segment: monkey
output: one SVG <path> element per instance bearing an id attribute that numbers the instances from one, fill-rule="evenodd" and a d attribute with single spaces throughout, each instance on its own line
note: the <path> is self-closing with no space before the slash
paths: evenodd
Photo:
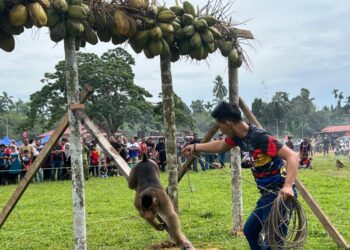
<path id="1" fill-rule="evenodd" d="M 129 188 L 136 191 L 135 203 L 134 204 L 140 215 L 143 218 L 157 230 L 161 231 L 166 229 L 171 237 L 177 245 L 182 247 L 182 249 L 195 249 L 189 240 L 185 237 L 180 228 L 180 222 L 177 214 L 170 199 L 164 190 L 160 182 L 160 173 L 159 168 L 153 160 L 148 159 L 147 154 L 143 154 L 141 162 L 140 160 L 131 171 L 129 176 L 128 183 Z M 157 216 L 158 214 L 165 223 L 157 221 Z"/>
<path id="2" fill-rule="evenodd" d="M 341 161 L 337 159 L 336 162 L 336 167 L 338 171 L 340 168 L 346 167 L 345 166 Z"/>

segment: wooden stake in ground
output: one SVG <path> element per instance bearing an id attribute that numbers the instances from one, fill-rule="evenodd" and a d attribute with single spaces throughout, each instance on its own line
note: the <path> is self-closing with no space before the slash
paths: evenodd
<path id="1" fill-rule="evenodd" d="M 162 85 L 162 94 L 163 106 L 164 120 L 165 142 L 166 146 L 167 168 L 169 172 L 168 183 L 168 194 L 173 203 L 176 212 L 178 213 L 178 173 L 176 161 L 176 128 L 175 121 L 174 98 L 171 70 L 171 63 L 170 58 L 161 55 L 160 60 L 161 73 Z"/>
<path id="2" fill-rule="evenodd" d="M 239 147 L 235 147 L 231 149 L 231 174 L 232 196 L 232 222 L 233 226 L 231 231 L 232 235 L 243 235 L 243 198 L 242 194 L 241 171 L 241 153 Z M 228 59 L 229 77 L 229 99 L 230 103 L 234 103 L 238 105 L 239 101 L 238 75 L 238 68 L 233 68 Z"/>
<path id="3" fill-rule="evenodd" d="M 83 164 L 82 155 L 82 146 L 80 128 L 80 120 L 77 114 L 74 110 L 69 109 L 68 112 L 70 135 L 70 150 L 72 173 L 72 191 L 73 201 L 74 223 L 74 235 L 75 249 L 87 249 L 86 234 L 85 205 L 84 182 Z M 79 93 L 78 74 L 75 44 L 75 38 L 70 36 L 64 39 L 66 70 L 66 82 L 67 102 L 69 107 L 73 104 L 79 103 Z"/>

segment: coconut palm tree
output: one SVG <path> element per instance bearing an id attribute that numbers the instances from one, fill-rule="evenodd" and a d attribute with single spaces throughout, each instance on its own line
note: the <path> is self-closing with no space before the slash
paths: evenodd
<path id="1" fill-rule="evenodd" d="M 222 77 L 219 74 L 215 79 L 213 83 L 214 83 L 213 93 L 214 97 L 215 97 L 214 102 L 217 103 L 224 101 L 226 99 L 227 99 L 228 90 L 226 86 L 224 85 Z"/>
<path id="2" fill-rule="evenodd" d="M 14 109 L 15 104 L 13 100 L 12 101 L 13 97 L 14 96 L 10 96 L 6 93 L 8 92 L 2 92 L 2 95 L 0 95 L 0 113 L 3 112 L 9 112 L 13 107 Z"/>
<path id="3" fill-rule="evenodd" d="M 212 103 L 209 101 L 208 101 L 204 104 L 204 108 L 209 112 L 211 112 L 212 106 L 213 108 L 213 103 Z"/>

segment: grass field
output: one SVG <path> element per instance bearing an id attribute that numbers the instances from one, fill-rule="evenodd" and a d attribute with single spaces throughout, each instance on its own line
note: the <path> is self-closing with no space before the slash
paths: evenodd
<path id="1" fill-rule="evenodd" d="M 68 180 L 63 182 L 32 183 L 0 231 L 0 249 L 74 249 L 71 184 Z M 127 188 L 126 180 L 120 176 L 116 178 L 93 178 L 86 182 L 86 201 L 87 237 L 89 249 L 148 249 L 152 245 L 163 241 L 168 238 L 166 233 L 155 231 L 140 218 L 133 206 L 134 193 Z M 194 188 L 194 193 L 190 192 L 188 177 L 184 177 L 179 188 L 180 212 L 183 231 L 197 248 L 240 249 L 249 249 L 247 242 L 244 238 L 235 238 L 230 236 L 231 220 L 231 205 L 230 170 L 228 168 L 221 170 L 214 170 L 189 174 L 190 182 Z M 335 170 L 335 161 L 333 157 L 314 157 L 314 170 L 303 170 L 299 171 L 299 177 L 343 236 L 350 242 L 350 163 L 349 158 L 341 158 L 347 166 L 339 171 Z M 308 216 L 309 235 L 304 249 L 339 249 L 300 197 Z M 252 210 L 259 195 L 255 186 L 243 180 L 244 217 L 247 217 Z M 4 206 L 16 186 L 0 186 L 0 209 Z M 249 170 L 243 170 L 243 177 L 248 179 L 253 180 Z M 162 182 L 166 183 L 167 176 L 162 174 Z"/>

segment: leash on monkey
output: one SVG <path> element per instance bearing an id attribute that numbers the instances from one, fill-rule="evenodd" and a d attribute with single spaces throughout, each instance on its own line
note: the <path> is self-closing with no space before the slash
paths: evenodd
<path id="1" fill-rule="evenodd" d="M 268 244 L 271 249 L 302 249 L 307 237 L 307 221 L 306 214 L 299 201 L 294 197 L 286 199 L 279 193 L 265 188 L 256 184 L 255 182 L 240 176 L 241 179 L 250 184 L 258 187 L 266 192 L 270 193 L 277 196 L 272 203 L 257 209 L 261 209 L 271 205 L 271 209 L 267 219 L 264 223 L 254 211 L 253 213 L 259 220 L 262 226 L 259 242 L 261 246 Z M 215 168 L 214 165 L 193 154 L 192 156 L 199 160 L 201 160 Z"/>

